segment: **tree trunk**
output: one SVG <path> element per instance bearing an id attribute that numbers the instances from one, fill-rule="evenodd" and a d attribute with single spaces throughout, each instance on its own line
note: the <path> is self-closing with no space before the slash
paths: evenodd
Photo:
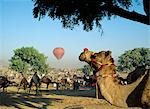
<path id="1" fill-rule="evenodd" d="M 150 16 L 150 0 L 143 0 L 143 7 L 145 12 L 147 16 Z"/>
<path id="2" fill-rule="evenodd" d="M 107 5 L 109 6 L 106 6 L 108 11 L 114 14 L 119 16 L 130 20 L 139 22 L 145 24 L 150 25 L 150 16 L 149 15 L 145 16 L 147 15 L 143 15 L 133 11 L 131 12 L 123 9 L 117 6 L 111 5 Z"/>

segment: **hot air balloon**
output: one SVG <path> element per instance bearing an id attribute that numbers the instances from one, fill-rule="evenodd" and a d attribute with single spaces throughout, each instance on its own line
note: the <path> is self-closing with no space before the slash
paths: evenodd
<path id="1" fill-rule="evenodd" d="M 63 57 L 64 53 L 64 49 L 61 47 L 56 47 L 55 49 L 54 47 L 53 53 L 55 57 L 59 60 Z"/>

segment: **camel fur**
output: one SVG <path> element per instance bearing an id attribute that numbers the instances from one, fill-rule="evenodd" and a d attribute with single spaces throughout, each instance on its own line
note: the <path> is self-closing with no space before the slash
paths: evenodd
<path id="1" fill-rule="evenodd" d="M 150 100 L 150 83 L 149 70 L 144 70 L 146 69 L 140 70 L 143 75 L 141 77 L 137 78 L 137 80 L 130 84 L 124 85 L 119 84 L 119 80 L 117 76 L 116 75 L 116 66 L 115 66 L 113 58 L 111 56 L 111 51 L 102 51 L 98 53 L 93 53 L 93 52 L 86 49 L 85 51 L 80 54 L 79 59 L 81 61 L 87 62 L 90 65 L 96 70 L 97 82 L 98 85 L 100 89 L 102 96 L 109 102 L 114 105 L 121 107 L 127 107 L 136 106 L 141 107 L 145 104 L 148 108 L 150 105 L 149 106 Z"/>

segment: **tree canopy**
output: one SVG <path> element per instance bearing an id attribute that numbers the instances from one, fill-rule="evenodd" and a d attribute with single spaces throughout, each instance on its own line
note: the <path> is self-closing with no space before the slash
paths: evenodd
<path id="1" fill-rule="evenodd" d="M 32 47 L 21 47 L 23 48 L 19 48 L 14 50 L 14 54 L 10 60 L 10 65 L 9 63 L 10 68 L 16 71 L 24 73 L 28 71 L 37 71 L 41 74 L 43 73 L 47 73 L 48 69 L 48 64 L 46 64 L 47 57 L 45 56 L 43 55 L 45 54 L 39 53 L 39 51 Z"/>
<path id="2" fill-rule="evenodd" d="M 144 66 L 149 68 L 150 66 L 150 48 L 136 48 L 132 50 L 125 51 L 125 53 L 124 53 L 119 57 L 118 62 L 118 70 L 120 71 L 124 71 L 128 72 L 133 70 L 137 67 L 140 66 Z"/>
<path id="3" fill-rule="evenodd" d="M 58 19 L 62 21 L 63 27 L 73 29 L 76 25 L 83 24 L 83 29 L 87 31 L 88 31 L 92 30 L 94 25 L 97 27 L 101 28 L 101 20 L 105 18 L 105 17 L 109 19 L 112 17 L 110 16 L 114 16 L 116 15 L 130 20 L 135 21 L 148 25 L 150 25 L 150 19 L 149 21 L 150 13 L 149 7 L 150 3 L 150 0 L 142 0 L 144 1 L 138 0 L 140 1 L 136 0 L 135 1 L 142 2 L 144 8 L 145 14 L 141 14 L 137 12 L 133 11 L 130 10 L 130 7 L 134 7 L 133 2 L 134 0 L 31 0 L 35 3 L 34 4 L 33 14 L 35 18 L 42 18 L 47 15 L 54 20 L 54 19 Z"/>
<path id="4" fill-rule="evenodd" d="M 81 69 L 84 74 L 87 75 L 92 75 L 93 74 L 93 70 L 95 70 L 89 65 L 83 65 L 85 66 Z"/>

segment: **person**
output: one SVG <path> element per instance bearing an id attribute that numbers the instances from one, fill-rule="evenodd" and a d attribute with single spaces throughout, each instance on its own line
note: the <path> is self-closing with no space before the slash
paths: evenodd
<path id="1" fill-rule="evenodd" d="M 78 90 L 79 89 L 79 85 L 77 77 L 77 75 L 74 75 L 73 78 L 73 90 Z"/>

